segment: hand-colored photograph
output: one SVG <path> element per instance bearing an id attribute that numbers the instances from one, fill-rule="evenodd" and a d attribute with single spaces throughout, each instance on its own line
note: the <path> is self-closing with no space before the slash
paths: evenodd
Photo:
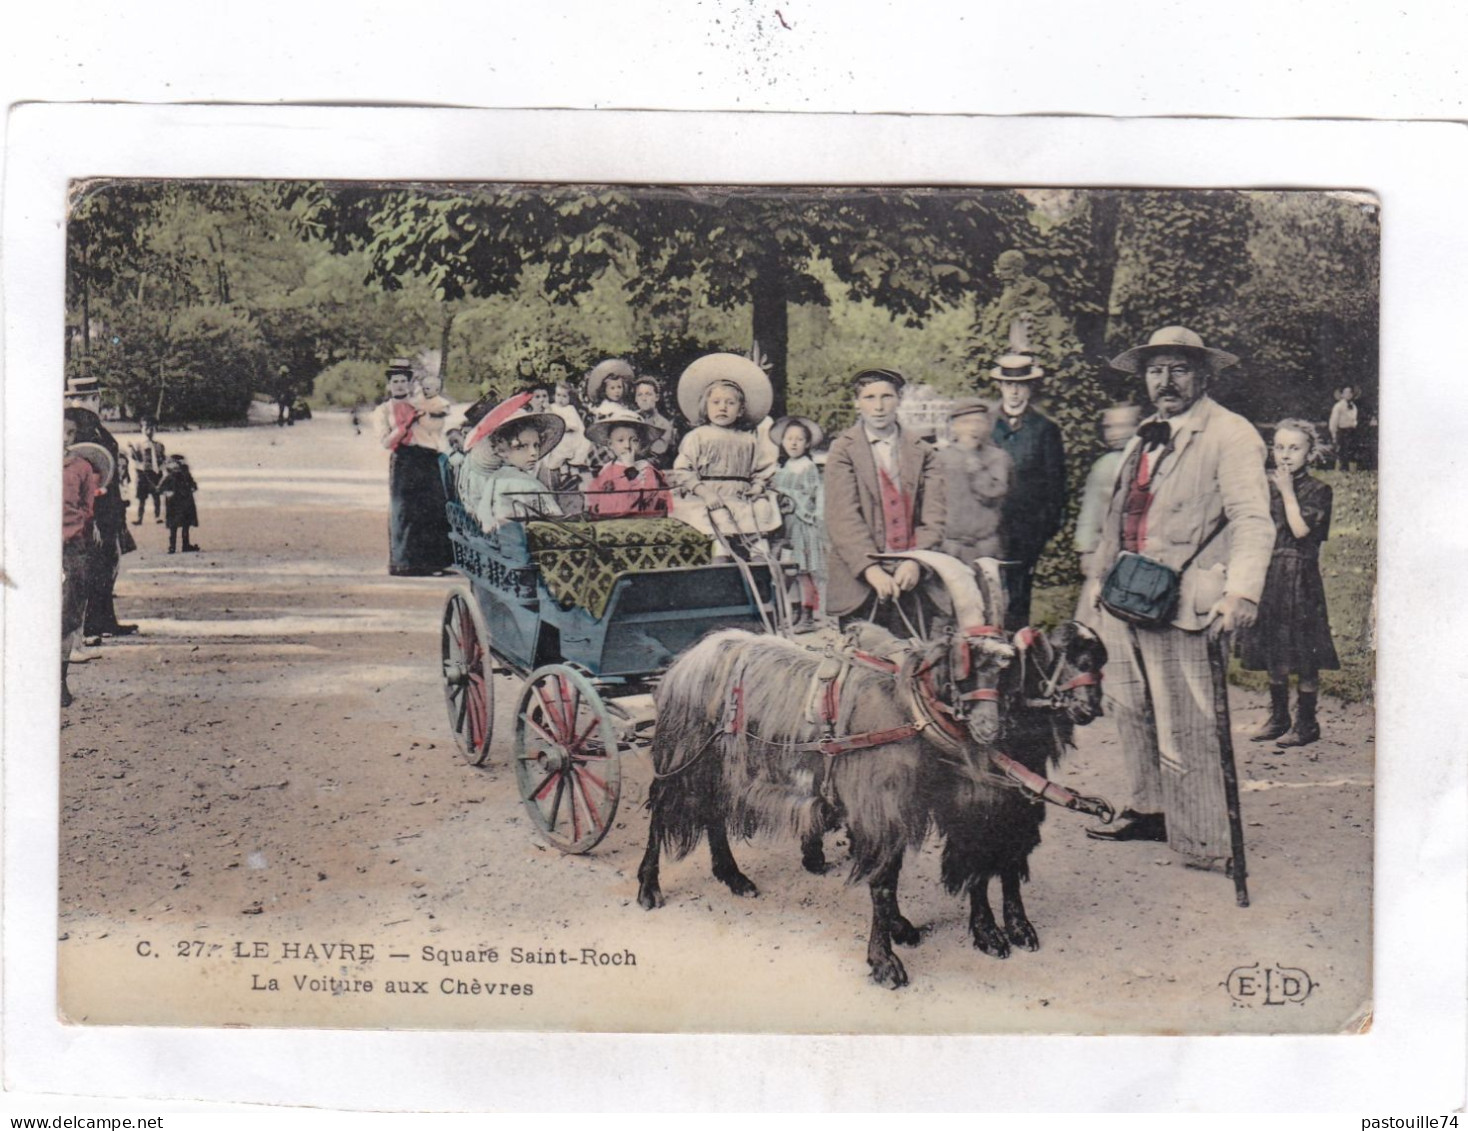
<path id="1" fill-rule="evenodd" d="M 73 1024 L 641 1032 L 1084 1034 L 1359 1033 L 1371 1028 L 1380 203 L 1365 192 L 516 184 L 101 179 L 73 182 L 66 229 L 60 681 L 59 1015 Z"/>

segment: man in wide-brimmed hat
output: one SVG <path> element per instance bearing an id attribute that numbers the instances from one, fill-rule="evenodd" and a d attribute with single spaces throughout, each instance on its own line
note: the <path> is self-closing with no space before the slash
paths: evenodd
<path id="1" fill-rule="evenodd" d="M 938 550 L 942 540 L 947 498 L 934 450 L 900 426 L 897 414 L 905 379 L 892 369 L 868 369 L 855 374 L 851 382 L 859 421 L 832 440 L 825 471 L 825 515 L 828 544 L 827 612 L 836 615 L 841 627 L 871 612 L 870 620 L 901 635 L 908 635 L 897 611 L 897 602 L 920 582 L 920 571 L 915 561 L 891 565 L 872 561 L 872 554 L 904 550 Z"/>
<path id="2" fill-rule="evenodd" d="M 1209 651 L 1208 634 L 1246 628 L 1254 619 L 1274 541 L 1261 436 L 1245 418 L 1222 407 L 1207 394 L 1215 374 L 1238 361 L 1234 355 L 1206 345 L 1197 333 L 1176 325 L 1155 332 L 1144 345 L 1125 351 L 1110 362 L 1115 369 L 1140 375 L 1155 410 L 1125 447 L 1092 559 L 1092 580 L 1099 585 L 1124 551 L 1144 555 L 1181 571 L 1179 600 L 1171 622 L 1158 628 L 1137 627 L 1098 608 L 1095 617 L 1110 658 L 1106 670 L 1107 711 L 1120 731 L 1131 796 L 1118 825 L 1086 831 L 1097 840 L 1165 841 L 1194 865 L 1214 868 L 1230 856 L 1231 846 Z"/>
<path id="3" fill-rule="evenodd" d="M 1063 524 L 1067 494 L 1064 450 L 1059 427 L 1034 407 L 1034 396 L 1045 371 L 1029 355 L 1007 354 L 989 371 L 1000 391 L 1000 412 L 993 428 L 993 442 L 1011 457 L 1014 467 L 1013 484 L 1005 499 L 1000 528 L 1010 566 L 1004 572 L 1007 597 L 1006 629 L 1014 630 L 1029 623 L 1032 584 L 1035 567 L 1045 547 Z"/>

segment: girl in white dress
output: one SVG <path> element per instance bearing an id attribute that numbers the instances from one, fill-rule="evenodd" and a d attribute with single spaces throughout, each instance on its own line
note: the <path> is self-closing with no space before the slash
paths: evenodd
<path id="1" fill-rule="evenodd" d="M 773 396 L 767 375 L 749 359 L 733 354 L 712 354 L 696 360 L 679 379 L 678 399 L 685 416 L 699 424 L 682 439 L 671 477 L 675 493 L 672 516 L 712 535 L 715 526 L 751 554 L 768 550 L 763 534 L 780 526 L 780 513 L 768 486 L 777 466 L 775 448 L 759 439 L 754 424 L 768 413 Z"/>

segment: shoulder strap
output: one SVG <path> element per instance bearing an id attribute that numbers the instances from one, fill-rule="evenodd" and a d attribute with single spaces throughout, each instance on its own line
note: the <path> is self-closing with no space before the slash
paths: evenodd
<path id="1" fill-rule="evenodd" d="M 1180 576 L 1199 556 L 1222 530 L 1227 523 L 1228 519 L 1226 512 L 1220 515 L 1220 517 L 1213 529 L 1203 541 L 1187 559 L 1177 571 Z"/>

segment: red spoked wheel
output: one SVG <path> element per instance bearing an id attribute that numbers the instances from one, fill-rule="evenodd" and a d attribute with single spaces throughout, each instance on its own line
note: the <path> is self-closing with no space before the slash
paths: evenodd
<path id="1" fill-rule="evenodd" d="M 565 665 L 551 664 L 531 674 L 517 709 L 514 749 L 517 780 L 523 802 L 540 837 L 565 853 L 586 853 L 596 846 L 611 828 L 620 796 L 619 748 L 613 719 L 592 683 L 580 671 Z"/>
<path id="2" fill-rule="evenodd" d="M 493 726 L 494 702 L 488 632 L 475 599 L 462 589 L 450 593 L 444 609 L 441 632 L 441 645 L 445 698 L 450 725 L 462 756 L 471 765 L 482 765 L 488 756 Z"/>

